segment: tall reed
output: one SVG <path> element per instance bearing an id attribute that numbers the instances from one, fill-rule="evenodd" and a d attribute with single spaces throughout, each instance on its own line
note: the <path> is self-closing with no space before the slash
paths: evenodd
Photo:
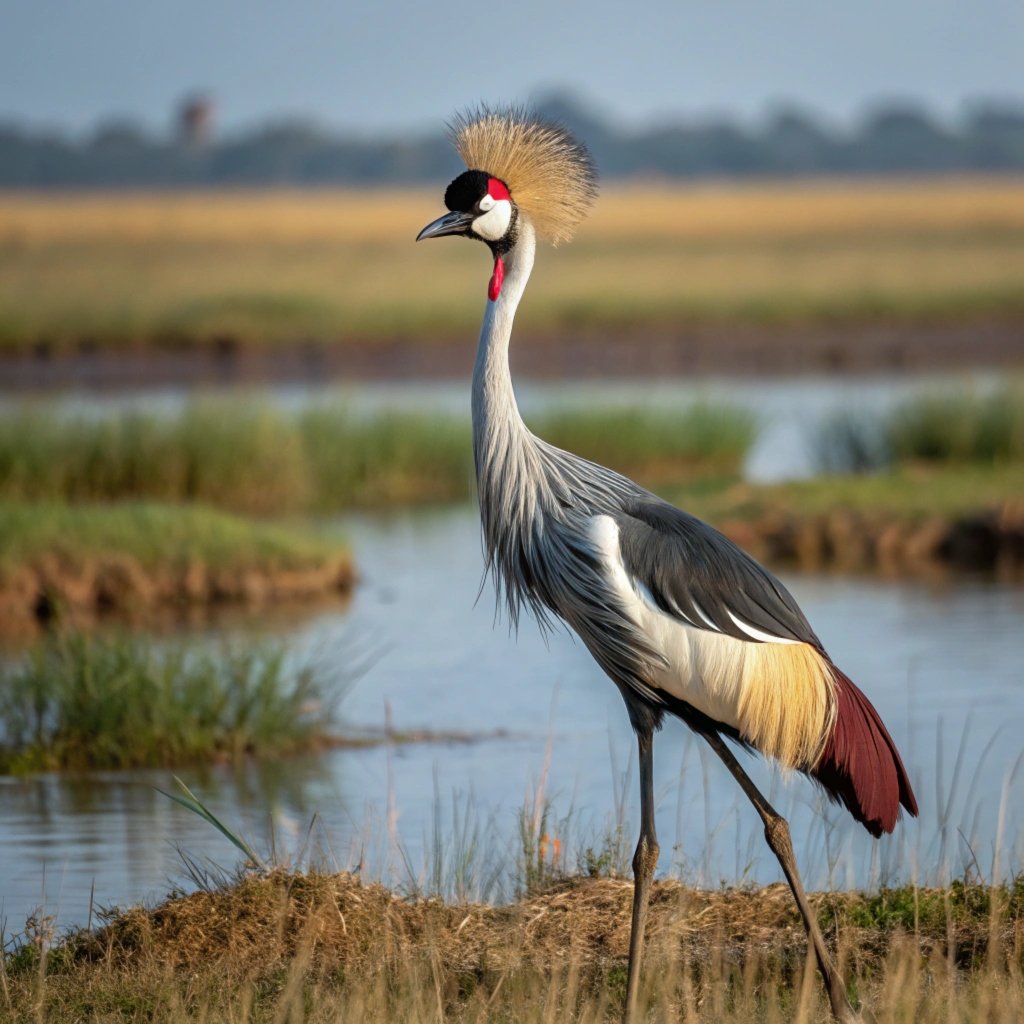
<path id="1" fill-rule="evenodd" d="M 990 395 L 975 393 L 959 394 L 939 393 L 922 396 L 896 409 L 886 421 L 886 443 L 896 461 L 999 463 L 1024 460 L 1024 386 L 1005 386 Z"/>
<path id="2" fill-rule="evenodd" d="M 166 416 L 133 411 L 97 416 L 65 416 L 52 406 L 27 406 L 0 413 L 0 498 L 80 502 L 142 499 L 206 503 L 236 511 L 259 514 L 330 512 L 352 507 L 465 498 L 471 493 L 473 472 L 469 425 L 464 418 L 407 412 L 361 417 L 343 404 L 320 403 L 294 414 L 258 400 L 204 399 Z M 732 407 L 697 405 L 677 411 L 592 411 L 535 417 L 530 424 L 551 442 L 606 461 L 623 470 L 640 472 L 736 469 L 754 438 L 753 417 Z"/>
<path id="3" fill-rule="evenodd" d="M 1006 384 L 991 393 L 942 391 L 922 394 L 899 404 L 881 417 L 847 409 L 839 410 L 825 421 L 815 439 L 819 468 L 834 472 L 866 472 L 894 464 L 968 464 L 993 466 L 1024 462 L 1024 384 Z"/>

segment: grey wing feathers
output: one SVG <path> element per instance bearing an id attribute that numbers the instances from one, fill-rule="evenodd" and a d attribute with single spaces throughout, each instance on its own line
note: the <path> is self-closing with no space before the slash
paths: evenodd
<path id="1" fill-rule="evenodd" d="M 736 619 L 771 637 L 808 643 L 821 650 L 822 646 L 793 597 L 778 580 L 741 549 L 709 525 L 653 496 L 625 504 L 615 516 L 619 529 L 619 544 L 626 570 L 631 577 L 644 585 L 661 610 L 700 628 L 711 628 L 739 639 L 752 640 L 752 634 L 738 626 Z"/>

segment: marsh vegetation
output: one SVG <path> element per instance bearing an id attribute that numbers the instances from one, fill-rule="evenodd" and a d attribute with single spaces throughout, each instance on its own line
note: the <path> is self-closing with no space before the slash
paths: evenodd
<path id="1" fill-rule="evenodd" d="M 198 399 L 164 414 L 125 407 L 113 413 L 70 413 L 51 403 L 12 404 L 0 412 L 0 588 L 7 629 L 66 613 L 123 612 L 235 602 L 257 604 L 348 590 L 354 581 L 353 561 L 337 529 L 315 523 L 352 510 L 463 502 L 473 494 L 472 448 L 466 418 L 438 412 L 368 413 L 320 400 L 293 410 L 257 395 Z M 679 408 L 595 407 L 530 415 L 530 426 L 550 442 L 611 465 L 714 523 L 758 555 L 776 564 L 829 565 L 915 573 L 943 566 L 1016 572 L 1024 559 L 1024 519 L 1019 500 L 1024 491 L 1024 422 L 1019 383 L 984 394 L 927 393 L 898 404 L 883 416 L 842 411 L 825 421 L 814 440 L 821 464 L 834 472 L 807 480 L 755 485 L 743 479 L 743 464 L 763 424 L 741 407 L 697 401 Z"/>
<path id="2" fill-rule="evenodd" d="M 250 515 L 324 514 L 364 507 L 462 500 L 470 498 L 474 481 L 469 419 L 441 414 L 392 413 L 360 417 L 341 405 L 316 404 L 292 414 L 258 397 L 197 400 L 178 413 L 162 415 L 131 411 L 99 416 L 67 416 L 51 405 L 15 407 L 0 413 L 0 499 L 80 503 L 140 501 L 200 503 Z M 737 473 L 756 433 L 755 418 L 741 409 L 697 403 L 677 410 L 597 409 L 558 413 L 531 419 L 532 428 L 551 442 L 635 475 Z"/>
<path id="3" fill-rule="evenodd" d="M 0 774 L 60 770 L 87 771 L 166 766 L 257 756 L 287 755 L 313 750 L 335 739 L 337 693 L 330 694 L 315 664 L 297 664 L 279 643 L 220 649 L 192 649 L 175 640 L 158 644 L 145 637 L 122 634 L 92 637 L 75 633 L 41 641 L 21 657 L 0 666 Z"/>
<path id="4" fill-rule="evenodd" d="M 989 393 L 932 390 L 901 404 L 884 417 L 873 417 L 851 410 L 840 410 L 824 424 L 817 439 L 820 466 L 823 471 L 864 473 L 901 465 L 1009 468 L 1024 463 L 1024 385 L 1018 380 Z"/>

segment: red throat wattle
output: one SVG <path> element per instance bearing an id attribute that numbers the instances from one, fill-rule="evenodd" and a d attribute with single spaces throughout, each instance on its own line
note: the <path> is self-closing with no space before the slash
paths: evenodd
<path id="1" fill-rule="evenodd" d="M 504 264 L 501 255 L 495 257 L 493 273 L 488 286 L 488 296 L 491 301 L 496 301 L 500 294 L 504 277 Z"/>

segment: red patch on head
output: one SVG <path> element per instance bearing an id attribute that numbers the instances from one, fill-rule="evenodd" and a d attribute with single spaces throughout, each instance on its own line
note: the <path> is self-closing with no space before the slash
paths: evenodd
<path id="1" fill-rule="evenodd" d="M 510 193 L 506 185 L 499 179 L 492 177 L 488 179 L 488 194 L 495 200 L 511 200 Z"/>
<path id="2" fill-rule="evenodd" d="M 495 301 L 499 297 L 504 277 L 504 264 L 501 256 L 496 256 L 495 260 L 493 273 L 489 283 L 488 292 L 488 296 L 491 301 Z"/>

